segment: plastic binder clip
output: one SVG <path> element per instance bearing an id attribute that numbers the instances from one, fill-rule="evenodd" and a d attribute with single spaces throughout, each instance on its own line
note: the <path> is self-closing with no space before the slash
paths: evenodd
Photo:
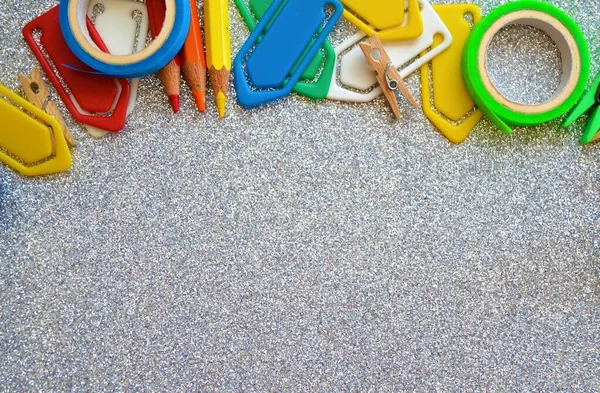
<path id="1" fill-rule="evenodd" d="M 481 19 L 481 13 L 478 6 L 471 4 L 446 4 L 433 6 L 435 10 L 449 29 L 453 37 L 453 41 L 449 48 L 421 68 L 422 103 L 424 114 L 447 139 L 454 143 L 461 143 L 467 138 L 484 114 L 476 107 L 465 86 L 462 76 L 462 68 L 461 64 L 463 50 L 472 29 Z M 436 37 L 433 48 L 440 44 L 441 39 Z M 421 55 L 426 55 L 426 51 Z"/>
<path id="2" fill-rule="evenodd" d="M 328 35 L 342 15 L 343 5 L 337 0 L 275 0 L 271 5 L 236 57 L 234 67 L 238 101 L 243 107 L 251 107 L 282 98 L 289 94 L 321 47 Z M 333 13 L 327 13 L 327 7 L 333 7 Z"/>
<path id="3" fill-rule="evenodd" d="M 0 84 L 0 160 L 24 175 L 29 176 L 43 175 L 67 171 L 71 165 L 71 155 L 60 126 L 54 118 Z"/>
<path id="4" fill-rule="evenodd" d="M 363 0 L 341 0 L 345 7 L 344 16 L 346 19 L 370 36 L 377 35 L 382 41 L 391 40 L 405 40 L 417 38 L 423 33 L 423 23 L 420 12 L 418 0 L 371 0 L 367 1 Z"/>
<path id="5" fill-rule="evenodd" d="M 327 94 L 335 66 L 335 52 L 330 42 L 327 39 L 310 63 L 293 89 L 294 92 L 316 100 L 325 98 Z M 235 0 L 236 5 L 249 30 L 252 31 L 256 28 L 257 23 L 261 20 L 273 0 L 250 0 L 247 2 L 244 0 Z"/>
<path id="6" fill-rule="evenodd" d="M 589 91 L 585 93 L 581 101 L 576 106 L 569 116 L 565 120 L 562 124 L 562 127 L 568 127 L 587 112 L 590 111 L 585 130 L 580 142 L 585 145 L 600 139 L 600 75 L 598 75 L 594 81 Z"/>
<path id="7" fill-rule="evenodd" d="M 418 108 L 418 104 L 406 86 L 399 73 L 392 63 L 381 42 L 377 36 L 374 36 L 359 45 L 369 63 L 376 75 L 377 80 L 397 119 L 401 117 L 397 99 L 395 92 L 400 91 L 403 96 L 416 108 Z"/>
<path id="8" fill-rule="evenodd" d="M 68 109 L 76 120 L 82 123 L 114 132 L 120 131 L 124 126 L 129 98 L 129 85 L 127 80 L 103 76 L 98 74 L 79 60 L 71 51 L 62 37 L 59 22 L 58 5 L 26 25 L 23 32 L 26 41 Z M 40 31 L 39 44 L 36 40 L 36 31 Z"/>
<path id="9" fill-rule="evenodd" d="M 327 97 L 328 99 L 357 102 L 370 102 L 382 93 L 381 88 L 377 86 L 377 81 L 358 44 L 365 39 L 366 33 L 360 32 L 347 39 L 335 48 L 336 55 L 339 59 L 339 70 L 336 69 Z M 421 8 L 421 15 L 424 27 L 423 34 L 416 39 L 401 41 L 387 41 L 383 44 L 394 66 L 400 71 L 400 75 L 405 78 L 449 47 L 452 41 L 452 37 L 449 31 L 427 0 L 420 0 Z M 431 50 L 424 56 L 418 57 L 421 52 L 431 47 L 437 34 L 443 37 L 441 43 Z"/>

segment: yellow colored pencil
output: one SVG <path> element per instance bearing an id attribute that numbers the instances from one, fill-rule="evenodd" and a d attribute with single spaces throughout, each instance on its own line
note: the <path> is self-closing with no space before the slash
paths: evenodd
<path id="1" fill-rule="evenodd" d="M 221 118 L 225 116 L 225 111 L 231 66 L 230 34 L 229 29 L 228 0 L 204 0 L 204 15 L 207 65 L 218 111 Z"/>

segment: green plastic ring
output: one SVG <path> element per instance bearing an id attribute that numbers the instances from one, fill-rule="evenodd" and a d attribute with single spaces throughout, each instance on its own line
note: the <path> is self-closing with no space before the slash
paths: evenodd
<path id="1" fill-rule="evenodd" d="M 462 68 L 464 82 L 472 98 L 485 115 L 507 135 L 513 132 L 511 126 L 533 126 L 553 120 L 565 114 L 578 102 L 585 89 L 590 74 L 590 56 L 587 43 L 579 26 L 565 13 L 552 5 L 532 0 L 523 0 L 505 4 L 495 9 L 476 26 L 468 39 L 463 53 Z M 534 105 L 516 103 L 507 99 L 498 92 L 491 82 L 486 66 L 486 56 L 489 45 L 494 35 L 502 28 L 514 24 L 521 24 L 535 27 L 545 32 L 557 45 L 561 53 L 563 66 L 562 79 L 553 96 L 546 102 Z"/>

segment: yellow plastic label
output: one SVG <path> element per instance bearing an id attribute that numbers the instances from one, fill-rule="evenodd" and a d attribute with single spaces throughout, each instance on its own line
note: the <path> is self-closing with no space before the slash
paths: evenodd
<path id="1" fill-rule="evenodd" d="M 361 0 L 344 0 L 342 1 L 347 11 L 359 16 L 366 23 L 378 30 L 382 30 L 389 29 L 394 27 L 401 26 L 404 21 L 404 1 L 376 0 L 367 1 Z"/>
<path id="2" fill-rule="evenodd" d="M 341 0 L 345 7 L 344 16 L 346 19 L 370 36 L 377 35 L 382 41 L 391 40 L 407 40 L 419 37 L 423 31 L 423 24 L 418 0 L 408 0 L 408 5 L 406 13 L 405 10 L 405 2 L 396 0 Z M 408 19 L 405 20 L 405 12 Z"/>
<path id="3" fill-rule="evenodd" d="M 29 176 L 42 175 L 66 171 L 71 167 L 71 156 L 62 131 L 57 121 L 47 114 L 0 84 L 0 160 L 24 175 Z"/>
<path id="4" fill-rule="evenodd" d="M 446 5 L 434 5 L 434 9 L 451 32 L 453 39 L 452 43 L 448 49 L 437 56 L 429 63 L 421 68 L 423 110 L 426 116 L 451 142 L 458 143 L 463 142 L 472 131 L 483 115 L 481 111 L 475 107 L 474 103 L 467 91 L 463 81 L 461 65 L 463 48 L 475 24 L 481 20 L 481 12 L 478 6 L 471 4 L 448 4 Z M 441 42 L 441 37 L 435 37 L 432 48 Z"/>

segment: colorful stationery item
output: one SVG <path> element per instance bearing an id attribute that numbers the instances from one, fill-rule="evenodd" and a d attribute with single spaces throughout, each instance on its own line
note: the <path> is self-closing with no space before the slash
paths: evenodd
<path id="1" fill-rule="evenodd" d="M 482 20 L 473 30 L 464 49 L 462 63 L 464 81 L 469 93 L 483 113 L 506 134 L 514 133 L 511 126 L 533 126 L 555 119 L 567 112 L 577 103 L 586 86 L 590 69 L 590 56 L 586 41 L 578 25 L 560 9 L 542 2 L 527 0 L 522 0 L 505 4 L 495 9 Z M 515 24 L 533 26 L 545 32 L 556 43 L 561 54 L 563 69 L 561 81 L 554 95 L 546 102 L 535 105 L 516 103 L 502 96 L 492 83 L 487 69 L 486 56 L 490 43 L 497 32 L 504 27 Z"/>
<path id="2" fill-rule="evenodd" d="M 120 131 L 124 126 L 129 100 L 129 85 L 126 79 L 116 79 L 97 74 L 79 71 L 74 68 L 92 71 L 89 67 L 79 61 L 71 51 L 63 39 L 58 24 L 58 7 L 55 7 L 26 25 L 23 32 L 26 41 L 61 98 L 68 109 L 75 119 L 84 124 L 114 132 Z"/>
<path id="3" fill-rule="evenodd" d="M 238 102 L 245 107 L 252 107 L 287 96 L 301 77 L 333 28 L 343 13 L 343 5 L 338 0 L 274 0 L 258 24 L 242 47 L 235 60 L 234 64 Z M 325 12 L 329 5 L 334 10 L 330 13 Z"/>
<path id="4" fill-rule="evenodd" d="M 151 74 L 162 68 L 176 56 L 182 47 L 187 37 L 190 25 L 190 7 L 189 0 L 164 0 L 166 11 L 163 27 L 159 35 L 147 46 L 141 51 L 132 54 L 119 56 L 103 52 L 92 43 L 86 21 L 86 13 L 90 0 L 60 0 L 59 10 L 60 16 L 60 26 L 65 42 L 78 59 L 94 70 L 106 75 L 128 78 L 141 77 Z"/>
<path id="5" fill-rule="evenodd" d="M 420 36 L 423 32 L 423 23 L 419 9 L 419 0 L 341 0 L 344 5 L 345 9 L 343 14 L 346 19 L 370 36 L 376 35 L 383 41 L 388 41 L 414 39 Z"/>
<path id="6" fill-rule="evenodd" d="M 377 86 L 377 81 L 358 44 L 366 38 L 366 33 L 360 32 L 347 39 L 335 48 L 339 63 L 339 68 L 332 79 L 327 98 L 335 100 L 358 102 L 370 102 L 382 93 L 381 88 Z M 427 0 L 420 0 L 424 30 L 422 35 L 415 39 L 402 41 L 388 41 L 383 43 L 384 47 L 389 55 L 394 67 L 398 69 L 402 78 L 406 77 L 449 47 L 452 41 L 452 37 L 449 31 Z M 443 38 L 441 43 L 432 49 L 425 55 L 415 59 L 420 53 L 433 45 L 435 35 L 439 35 Z"/>
<path id="7" fill-rule="evenodd" d="M 591 87 L 587 93 L 585 93 L 583 97 L 566 119 L 562 122 L 562 127 L 568 127 L 587 112 L 590 112 L 587 120 L 587 124 L 580 142 L 585 145 L 600 139 L 600 76 L 599 74 L 593 82 Z"/>
<path id="8" fill-rule="evenodd" d="M 18 76 L 19 80 L 27 98 L 33 105 L 47 113 L 55 119 L 58 123 L 63 132 L 65 139 L 70 147 L 74 147 L 76 143 L 63 118 L 56 104 L 52 99 L 45 83 L 41 72 L 38 68 L 34 68 L 29 77 L 22 75 Z"/>
<path id="9" fill-rule="evenodd" d="M 158 71 L 158 75 L 168 99 L 174 113 L 178 113 L 180 108 L 180 85 L 181 73 L 179 56 L 177 53 L 167 64 Z M 149 16 L 149 26 L 151 37 L 154 41 L 159 36 L 166 20 L 166 4 L 164 0 L 147 0 L 147 8 Z"/>
<path id="10" fill-rule="evenodd" d="M 206 75 L 207 70 L 200 22 L 196 0 L 189 0 L 191 9 L 191 25 L 187 38 L 180 54 L 183 75 L 192 91 L 198 110 L 204 113 L 205 109 Z"/>
<path id="11" fill-rule="evenodd" d="M 324 44 L 317 52 L 297 83 L 293 88 L 294 92 L 316 100 L 322 99 L 326 97 L 334 70 L 335 66 L 335 52 L 330 42 L 326 39 Z M 254 30 L 259 20 L 261 20 L 273 0 L 250 0 L 247 2 L 244 0 L 235 0 L 235 3 L 243 19 L 250 31 Z"/>
<path id="12" fill-rule="evenodd" d="M 71 165 L 71 155 L 60 125 L 54 118 L 0 84 L 0 160 L 23 175 L 34 176 L 63 172 L 69 169 Z"/>
<path id="13" fill-rule="evenodd" d="M 435 10 L 452 34 L 453 40 L 449 48 L 421 68 L 422 103 L 424 114 L 447 139 L 454 143 L 460 143 L 465 140 L 484 114 L 476 107 L 465 86 L 462 78 L 461 63 L 463 49 L 472 29 L 481 19 L 481 13 L 478 6 L 471 4 L 446 4 L 433 6 Z M 433 47 L 435 47 L 441 43 L 441 38 L 435 37 Z"/>
<path id="14" fill-rule="evenodd" d="M 149 28 L 148 12 L 145 4 L 141 2 L 116 0 L 95 0 L 90 3 L 87 12 L 88 17 L 102 41 L 97 43 L 100 48 L 103 44 L 112 55 L 126 55 L 140 51 L 144 48 Z M 126 116 L 130 115 L 135 107 L 140 80 L 139 78 L 131 78 L 129 82 L 129 99 Z M 102 138 L 108 131 L 99 128 L 84 124 L 89 135 L 95 138 Z M 92 33 L 91 38 L 96 43 L 95 37 Z"/>
<path id="15" fill-rule="evenodd" d="M 206 57 L 209 75 L 215 97 L 215 100 L 220 119 L 224 117 L 225 113 L 227 94 L 230 76 L 231 67 L 230 38 L 228 8 L 228 0 L 204 0 L 204 11 L 206 46 Z"/>
<path id="16" fill-rule="evenodd" d="M 397 119 L 401 118 L 400 112 L 396 95 L 396 91 L 401 92 L 404 97 L 417 109 L 418 105 L 411 93 L 407 88 L 398 71 L 393 65 L 382 43 L 377 36 L 373 36 L 368 40 L 360 43 L 360 47 L 365 57 L 375 73 L 377 80 Z"/>

